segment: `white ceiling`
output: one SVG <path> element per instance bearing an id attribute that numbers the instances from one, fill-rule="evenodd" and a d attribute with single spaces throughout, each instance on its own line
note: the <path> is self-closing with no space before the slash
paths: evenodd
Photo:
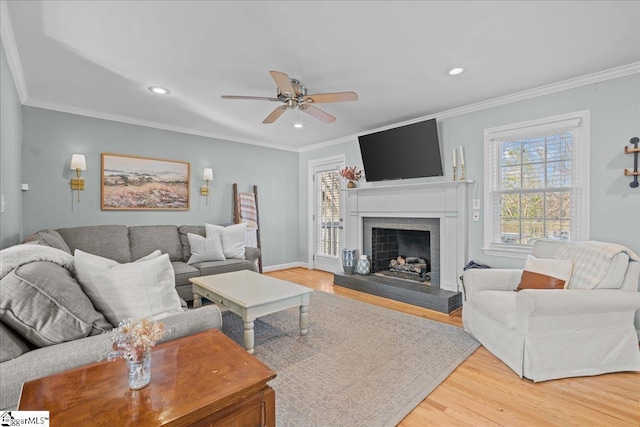
<path id="1" fill-rule="evenodd" d="M 243 142 L 294 150 L 367 132 L 404 121 L 433 116 L 446 111 L 610 69 L 632 65 L 637 68 L 640 57 L 640 1 L 454 1 L 369 2 L 261 1 L 8 1 L 3 18 L 3 38 L 13 71 L 23 74 L 17 78 L 24 104 Z M 265 125 L 261 121 L 279 104 L 274 102 L 223 100 L 220 95 L 276 96 L 276 87 L 268 70 L 281 71 L 304 82 L 310 93 L 356 91 L 359 101 L 318 106 L 338 119 L 329 125 L 301 113 L 305 128 L 299 132 L 292 128 L 298 110 L 288 110 L 275 124 Z M 170 88 L 170 96 L 157 96 L 146 89 L 150 84 Z M 456 78 L 445 74 L 446 68 L 461 66 L 467 71 Z"/>

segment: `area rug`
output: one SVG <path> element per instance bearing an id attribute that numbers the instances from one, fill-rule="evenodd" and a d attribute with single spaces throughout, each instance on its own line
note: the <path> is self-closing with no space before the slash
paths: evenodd
<path id="1" fill-rule="evenodd" d="M 255 322 L 255 356 L 276 372 L 277 376 L 270 384 L 276 393 L 276 423 L 280 427 L 332 426 L 395 426 L 409 413 L 480 345 L 475 339 L 460 328 L 444 324 L 319 291 L 311 293 L 309 312 L 309 334 L 303 337 L 299 333 L 299 310 L 295 308 L 262 317 Z M 243 325 L 240 317 L 230 312 L 224 312 L 222 331 L 239 344 L 243 345 Z"/>

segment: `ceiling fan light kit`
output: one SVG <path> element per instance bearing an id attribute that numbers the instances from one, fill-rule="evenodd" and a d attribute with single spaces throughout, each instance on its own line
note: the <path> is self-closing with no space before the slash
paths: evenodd
<path id="1" fill-rule="evenodd" d="M 267 116 L 263 121 L 264 124 L 274 123 L 287 109 L 297 109 L 325 123 L 330 123 L 335 122 L 336 118 L 311 104 L 341 102 L 350 102 L 355 101 L 359 98 L 355 92 L 342 92 L 313 94 L 309 95 L 305 86 L 298 80 L 290 77 L 284 73 L 276 71 L 269 71 L 277 86 L 277 97 L 262 97 L 227 95 L 223 95 L 222 99 L 256 100 L 277 101 L 285 104 L 278 107 Z M 297 129 L 303 128 L 302 123 L 298 121 L 294 126 Z"/>

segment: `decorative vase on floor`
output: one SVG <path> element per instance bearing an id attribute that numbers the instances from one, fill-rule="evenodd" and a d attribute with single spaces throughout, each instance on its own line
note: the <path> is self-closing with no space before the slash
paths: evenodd
<path id="1" fill-rule="evenodd" d="M 342 261 L 343 269 L 346 274 L 353 274 L 354 269 L 355 265 L 356 249 L 343 249 L 342 254 Z"/>
<path id="2" fill-rule="evenodd" d="M 370 263 L 368 255 L 361 255 L 358 260 L 357 265 L 355 270 L 357 274 L 363 275 L 367 275 L 370 274 Z"/>
<path id="3" fill-rule="evenodd" d="M 137 390 L 142 388 L 149 384 L 151 377 L 151 350 L 150 348 L 143 352 L 142 357 L 136 360 L 131 360 L 127 359 L 128 377 L 128 381 L 130 389 Z"/>

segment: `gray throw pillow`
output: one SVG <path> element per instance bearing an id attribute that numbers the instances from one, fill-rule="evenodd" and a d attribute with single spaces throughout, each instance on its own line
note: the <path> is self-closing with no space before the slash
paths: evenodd
<path id="1" fill-rule="evenodd" d="M 71 250 L 62 237 L 57 231 L 53 230 L 41 230 L 26 238 L 22 243 L 36 243 L 45 246 L 53 247 L 53 248 L 61 250 L 71 255 Z"/>
<path id="2" fill-rule="evenodd" d="M 78 283 L 67 269 L 46 260 L 29 263 L 15 269 L 0 280 L 0 319 L 30 343 L 39 347 L 43 347 L 102 333 L 112 329 L 112 325 L 95 308 Z"/>
<path id="3" fill-rule="evenodd" d="M 29 351 L 29 347 L 19 338 L 17 334 L 7 327 L 4 323 L 0 322 L 0 362 L 4 362 L 16 358 Z"/>

